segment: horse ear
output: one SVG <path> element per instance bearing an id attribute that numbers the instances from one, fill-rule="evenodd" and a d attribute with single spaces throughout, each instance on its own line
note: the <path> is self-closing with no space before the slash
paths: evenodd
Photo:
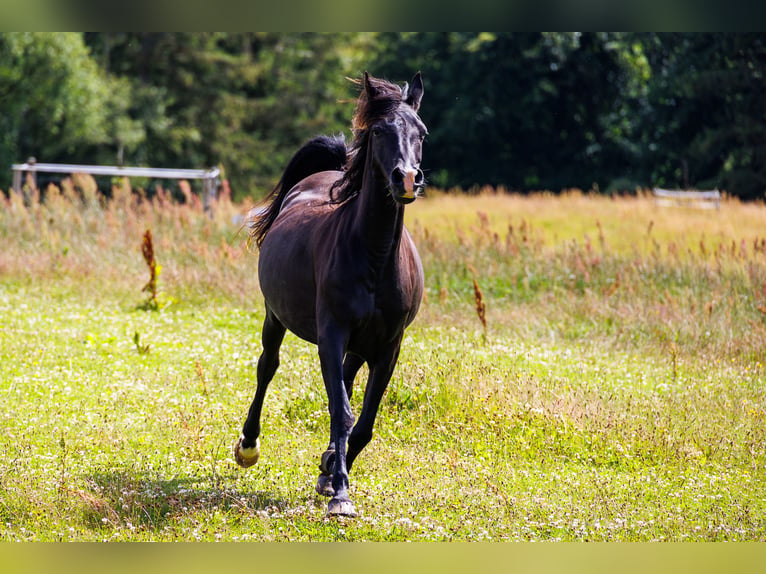
<path id="1" fill-rule="evenodd" d="M 407 93 L 405 103 L 409 104 L 417 113 L 419 109 L 424 90 L 421 73 L 417 72 L 413 78 L 411 84 L 412 84 Z"/>
<path id="2" fill-rule="evenodd" d="M 367 99 L 370 100 L 374 98 L 377 94 L 377 90 L 371 83 L 369 74 L 365 70 L 363 80 L 364 90 L 367 96 Z"/>

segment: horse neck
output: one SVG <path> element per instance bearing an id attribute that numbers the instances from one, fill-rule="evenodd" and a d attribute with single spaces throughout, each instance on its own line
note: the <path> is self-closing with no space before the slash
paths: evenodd
<path id="1" fill-rule="evenodd" d="M 368 150 L 362 187 L 356 202 L 355 222 L 357 223 L 356 231 L 366 247 L 372 267 L 379 271 L 395 260 L 403 231 L 404 208 L 392 199 L 387 188 L 387 183 L 377 172 L 372 161 L 372 152 Z"/>

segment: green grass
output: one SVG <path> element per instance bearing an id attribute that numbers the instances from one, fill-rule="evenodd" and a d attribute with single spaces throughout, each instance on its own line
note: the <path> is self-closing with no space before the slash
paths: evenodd
<path id="1" fill-rule="evenodd" d="M 212 220 L 193 207 L 142 201 L 124 193 L 107 203 L 85 185 L 26 206 L 15 194 L 0 209 L 0 429 L 0 540 L 314 540 L 754 540 L 766 540 L 765 424 L 766 256 L 754 248 L 766 216 L 765 207 L 726 202 L 719 214 L 653 210 L 649 198 L 610 200 L 573 195 L 558 197 L 437 196 L 414 205 L 408 215 L 427 273 L 427 302 L 405 338 L 401 358 L 379 413 L 374 438 L 351 473 L 351 494 L 360 516 L 355 519 L 326 518 L 326 500 L 313 493 L 320 455 L 327 443 L 329 419 L 315 348 L 289 334 L 283 346 L 281 366 L 265 400 L 261 460 L 249 470 L 239 470 L 230 454 L 254 391 L 263 307 L 255 277 L 257 256 L 249 252 L 232 219 L 245 208 L 223 201 Z M 146 310 L 148 272 L 141 255 L 141 237 L 150 228 L 159 265 L 160 311 Z M 672 213 L 675 226 L 709 238 L 704 254 L 695 236 L 672 248 L 662 221 Z M 475 269 L 487 308 L 487 333 L 476 318 L 470 265 Z M 351 405 L 358 414 L 363 394 L 363 370 Z M 528 215 L 516 214 L 526 202 L 536 202 Z M 511 224 L 514 235 L 494 232 Z M 656 222 L 647 240 L 647 217 Z"/>

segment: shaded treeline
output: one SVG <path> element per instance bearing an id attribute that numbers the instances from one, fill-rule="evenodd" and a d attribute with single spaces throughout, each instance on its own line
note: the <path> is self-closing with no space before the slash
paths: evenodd
<path id="1" fill-rule="evenodd" d="M 745 199 L 762 198 L 766 187 L 766 92 L 762 89 L 766 62 L 766 42 L 760 34 L 562 33 L 299 33 L 163 33 L 13 34 L 0 36 L 0 189 L 10 185 L 10 164 L 34 155 L 38 160 L 175 167 L 222 166 L 236 196 L 261 195 L 274 184 L 291 153 L 306 139 L 320 133 L 347 133 L 352 106 L 338 105 L 338 100 L 352 100 L 356 90 L 345 78 L 358 76 L 364 71 L 401 81 L 421 69 L 427 84 L 422 115 L 430 130 L 424 154 L 430 183 L 442 188 L 493 185 L 522 191 L 576 187 L 611 192 L 650 186 L 720 188 Z"/>

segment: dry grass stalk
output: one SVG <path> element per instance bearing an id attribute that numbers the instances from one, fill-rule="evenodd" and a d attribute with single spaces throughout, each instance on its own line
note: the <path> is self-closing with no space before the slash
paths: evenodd
<path id="1" fill-rule="evenodd" d="M 157 298 L 157 280 L 160 268 L 157 263 L 154 253 L 154 247 L 151 232 L 148 228 L 143 235 L 142 248 L 142 253 L 150 274 L 149 280 L 142 290 L 149 293 L 149 299 L 147 303 L 147 308 L 158 309 L 159 305 Z"/>
<path id="2" fill-rule="evenodd" d="M 468 264 L 468 269 L 472 272 L 472 277 L 474 293 L 475 307 L 477 315 L 483 327 L 484 338 L 486 339 L 487 333 L 486 306 L 483 294 L 478 283 L 476 276 L 477 274 L 475 269 L 472 265 Z"/>
<path id="3" fill-rule="evenodd" d="M 195 370 L 198 378 L 201 384 L 201 391 L 204 396 L 207 396 L 208 394 L 207 378 L 200 362 L 195 360 Z"/>

